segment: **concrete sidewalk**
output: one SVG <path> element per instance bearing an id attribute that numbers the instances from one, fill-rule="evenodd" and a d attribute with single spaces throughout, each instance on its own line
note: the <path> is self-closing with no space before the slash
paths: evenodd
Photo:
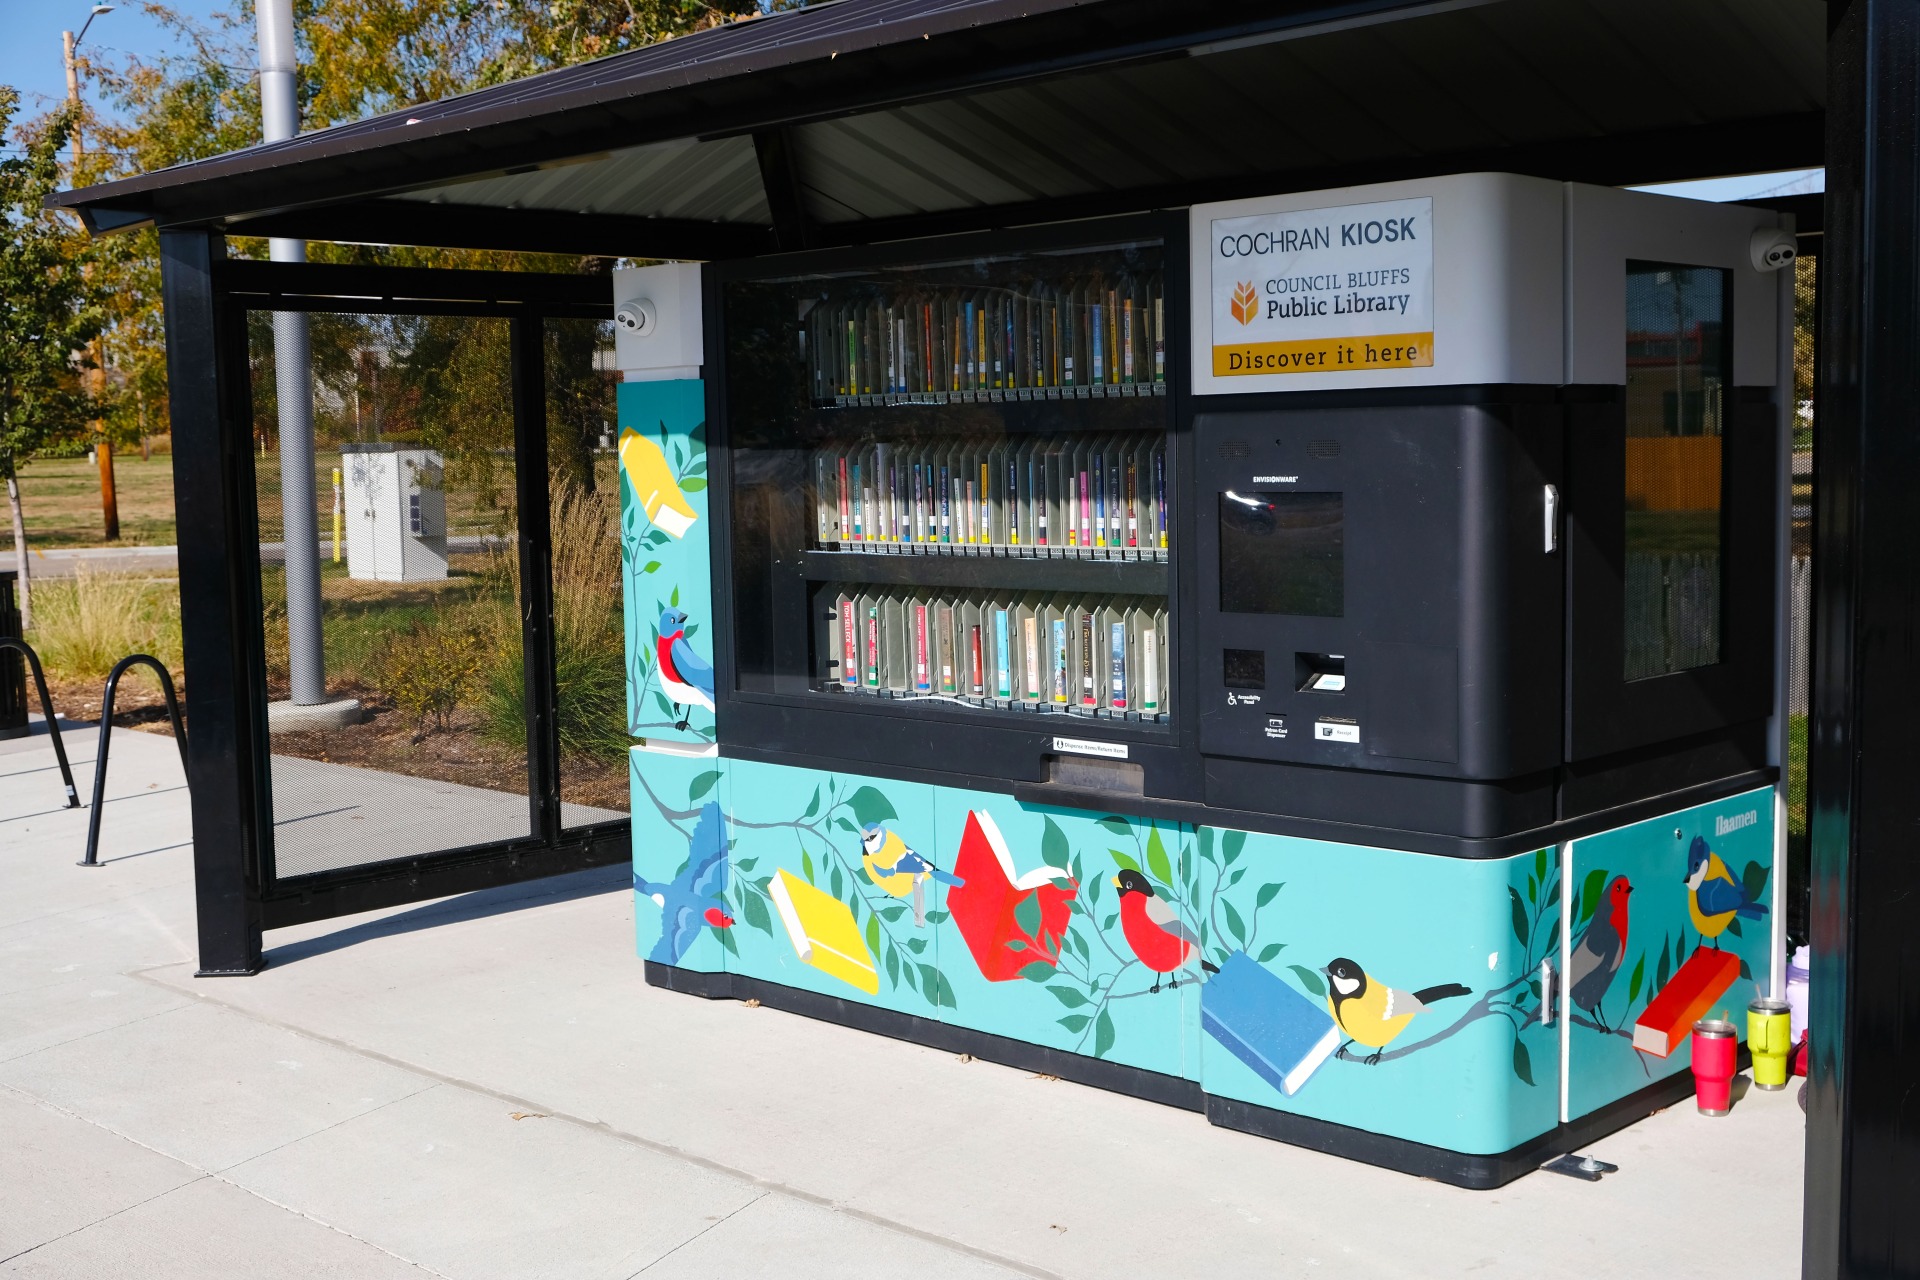
<path id="1" fill-rule="evenodd" d="M 1579 1268 L 1615 1278 L 1797 1274 L 1803 1126 L 1792 1094 L 1749 1093 L 1726 1121 L 1675 1108 L 1595 1146 L 1622 1171 L 1597 1185 L 1537 1174 L 1494 1193 L 1465 1192 L 1211 1128 L 1191 1114 L 757 1008 L 666 994 L 643 984 L 624 871 L 590 873 L 268 935 L 271 967 L 253 979 L 195 980 L 187 800 L 170 740 L 117 730 L 99 871 L 76 868 L 87 814 L 64 809 L 45 738 L 0 745 L 0 1275 L 66 1276 L 953 1277 L 1542 1276 Z M 91 735 L 70 744 L 83 794 L 91 783 Z"/>

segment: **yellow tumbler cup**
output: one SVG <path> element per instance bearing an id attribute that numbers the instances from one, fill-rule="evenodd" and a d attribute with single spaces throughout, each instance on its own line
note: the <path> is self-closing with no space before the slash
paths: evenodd
<path id="1" fill-rule="evenodd" d="M 1759 998 L 1751 1002 L 1748 1009 L 1747 1039 L 1752 1061 L 1752 1078 L 1755 1086 L 1763 1090 L 1774 1091 L 1784 1089 L 1787 1081 L 1790 1045 L 1790 1012 L 1786 1000 Z"/>

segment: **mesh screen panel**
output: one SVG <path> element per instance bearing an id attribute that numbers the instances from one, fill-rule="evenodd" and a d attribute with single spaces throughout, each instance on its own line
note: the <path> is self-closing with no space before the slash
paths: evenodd
<path id="1" fill-rule="evenodd" d="M 317 606 L 326 698 L 358 698 L 365 718 L 345 726 L 273 733 L 271 791 L 276 875 L 281 879 L 530 835 L 508 321 L 498 318 L 316 314 L 307 317 L 306 370 L 282 316 L 257 311 L 249 319 L 267 683 L 274 700 L 288 700 L 294 672 L 312 649 L 298 625 L 301 602 L 289 599 L 288 547 L 312 536 L 319 552 Z M 283 496 L 300 488 L 283 470 L 283 430 L 310 394 L 313 442 L 313 510 L 289 514 Z"/>

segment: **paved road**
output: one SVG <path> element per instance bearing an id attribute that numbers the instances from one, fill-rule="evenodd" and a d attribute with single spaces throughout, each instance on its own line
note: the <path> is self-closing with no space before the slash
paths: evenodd
<path id="1" fill-rule="evenodd" d="M 87 815 L 63 809 L 44 737 L 0 747 L 0 1276 L 577 1278 L 982 1279 L 1005 1277 L 1145 1278 L 1542 1276 L 1578 1269 L 1623 1280 L 1738 1274 L 1760 1280 L 1797 1276 L 1803 1123 L 1791 1094 L 1748 1094 L 1724 1121 L 1675 1107 L 1592 1148 L 1622 1171 L 1595 1185 L 1539 1173 L 1497 1192 L 1470 1193 L 1213 1128 L 1193 1114 L 729 1001 L 709 1002 L 648 988 L 635 955 L 629 878 L 622 867 L 269 934 L 270 967 L 256 978 L 195 980 L 187 800 L 170 740 L 117 730 L 101 870 L 75 868 Z"/>

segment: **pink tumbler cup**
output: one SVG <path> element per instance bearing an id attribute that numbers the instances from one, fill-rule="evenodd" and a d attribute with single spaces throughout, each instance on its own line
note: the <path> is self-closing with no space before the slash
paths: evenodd
<path id="1" fill-rule="evenodd" d="M 1695 1022 L 1692 1033 L 1692 1069 L 1696 1084 L 1696 1100 L 1699 1114 L 1720 1118 L 1730 1113 L 1731 1083 L 1736 1072 L 1738 1043 L 1732 1023 L 1714 1019 L 1703 1019 Z"/>

